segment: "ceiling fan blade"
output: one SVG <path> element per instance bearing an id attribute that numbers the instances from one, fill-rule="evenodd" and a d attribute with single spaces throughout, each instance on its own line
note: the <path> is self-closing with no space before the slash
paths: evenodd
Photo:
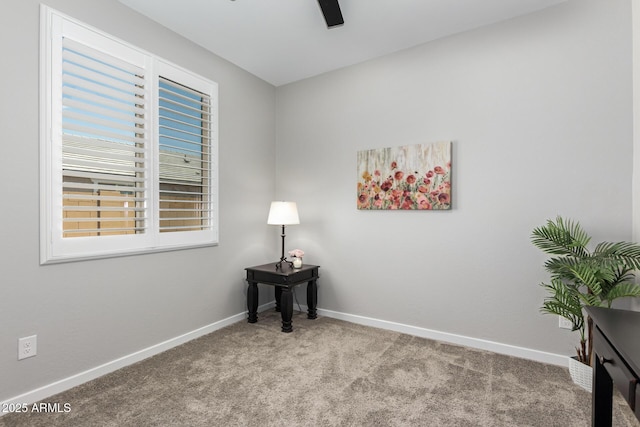
<path id="1" fill-rule="evenodd" d="M 318 0 L 321 9 L 325 19 L 326 23 L 329 28 L 340 25 L 344 24 L 344 20 L 339 5 L 338 0 Z"/>

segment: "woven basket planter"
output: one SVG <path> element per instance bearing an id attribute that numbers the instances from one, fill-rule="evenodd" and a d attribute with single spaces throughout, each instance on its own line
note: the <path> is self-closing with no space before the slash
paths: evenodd
<path id="1" fill-rule="evenodd" d="M 577 361 L 577 357 L 573 357 L 569 358 L 569 369 L 570 375 L 574 383 L 589 392 L 593 391 L 592 390 L 592 385 L 593 371 L 592 367 Z"/>

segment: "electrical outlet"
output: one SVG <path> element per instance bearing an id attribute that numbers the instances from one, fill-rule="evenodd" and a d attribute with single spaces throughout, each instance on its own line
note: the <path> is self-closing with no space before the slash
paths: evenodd
<path id="1" fill-rule="evenodd" d="M 559 328 L 567 329 L 571 330 L 573 327 L 572 322 L 565 318 L 561 316 L 559 316 Z"/>
<path id="2" fill-rule="evenodd" d="M 27 337 L 19 338 L 18 343 L 18 360 L 20 360 L 31 357 L 36 356 L 37 352 L 37 335 Z"/>

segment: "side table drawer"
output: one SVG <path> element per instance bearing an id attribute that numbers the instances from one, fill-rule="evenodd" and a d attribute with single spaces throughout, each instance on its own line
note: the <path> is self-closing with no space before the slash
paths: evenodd
<path id="1" fill-rule="evenodd" d="M 317 269 L 309 269 L 307 270 L 301 270 L 289 276 L 289 280 L 292 284 L 293 283 L 301 282 L 310 280 L 317 276 Z"/>
<path id="2" fill-rule="evenodd" d="M 286 276 L 280 275 L 276 273 L 272 273 L 260 271 L 251 272 L 251 277 L 247 278 L 260 283 L 279 284 L 285 284 L 287 279 Z"/>
<path id="3" fill-rule="evenodd" d="M 638 406 L 638 380 L 621 359 L 616 351 L 609 343 L 598 328 L 594 326 L 594 349 L 596 354 L 607 371 L 615 384 L 631 408 L 634 412 L 640 409 Z"/>

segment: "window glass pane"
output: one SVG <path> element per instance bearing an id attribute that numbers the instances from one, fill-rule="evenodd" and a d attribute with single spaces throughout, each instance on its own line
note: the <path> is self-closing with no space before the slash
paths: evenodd
<path id="1" fill-rule="evenodd" d="M 211 225 L 210 217 L 211 213 L 209 200 L 210 174 L 210 100 L 208 96 L 179 84 L 161 78 L 159 85 L 159 135 L 160 167 L 159 206 L 160 232 L 188 231 L 210 229 Z"/>

